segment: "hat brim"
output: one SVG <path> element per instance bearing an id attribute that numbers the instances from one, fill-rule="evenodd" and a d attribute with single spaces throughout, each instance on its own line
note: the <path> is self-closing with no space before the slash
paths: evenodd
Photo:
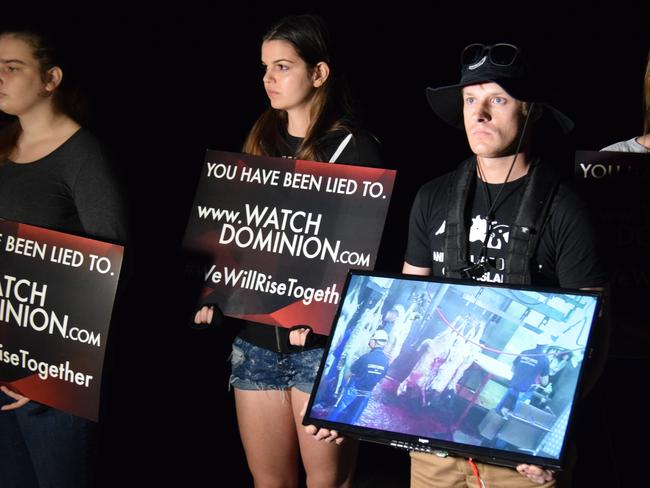
<path id="1" fill-rule="evenodd" d="M 568 134 L 574 127 L 574 123 L 570 118 L 548 103 L 542 102 L 527 94 L 522 86 L 514 80 L 510 79 L 488 79 L 484 80 L 475 80 L 470 83 L 464 84 L 459 84 L 435 88 L 427 87 L 426 94 L 429 105 L 439 118 L 452 126 L 462 130 L 464 129 L 463 111 L 462 88 L 466 86 L 484 83 L 493 82 L 498 84 L 511 96 L 516 99 L 527 102 L 533 102 L 543 107 L 553 118 L 559 126 L 563 133 Z"/>

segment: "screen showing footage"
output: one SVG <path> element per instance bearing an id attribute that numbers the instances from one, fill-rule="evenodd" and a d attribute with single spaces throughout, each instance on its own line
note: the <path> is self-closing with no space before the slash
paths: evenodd
<path id="1" fill-rule="evenodd" d="M 352 274 L 334 329 L 325 364 L 318 379 L 310 413 L 312 418 L 389 432 L 523 453 L 557 459 L 560 455 L 597 302 L 597 297 L 566 293 L 519 290 L 477 285 L 465 285 Z"/>

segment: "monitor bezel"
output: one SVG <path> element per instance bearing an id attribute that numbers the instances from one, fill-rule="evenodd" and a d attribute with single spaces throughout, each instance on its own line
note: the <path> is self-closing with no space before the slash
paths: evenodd
<path id="1" fill-rule="evenodd" d="M 602 313 L 602 292 L 593 290 L 574 289 L 544 286 L 516 285 L 467 280 L 460 280 L 427 276 L 377 272 L 365 270 L 349 270 L 345 283 L 320 365 L 316 377 L 303 420 L 303 425 L 313 425 L 317 427 L 333 430 L 343 435 L 414 451 L 428 452 L 442 457 L 457 456 L 471 458 L 487 463 L 511 467 L 521 464 L 531 464 L 555 470 L 563 470 L 569 443 L 572 435 L 577 400 L 581 397 L 586 369 L 588 369 L 590 360 L 594 355 L 593 344 L 594 331 Z M 362 276 L 435 283 L 444 283 L 477 287 L 487 287 L 553 293 L 559 293 L 594 297 L 596 301 L 593 318 L 587 339 L 583 361 L 581 361 L 567 426 L 561 451 L 557 459 L 483 446 L 478 446 L 437 439 L 350 425 L 310 416 L 318 388 L 320 384 L 332 344 L 334 334 L 353 276 Z"/>

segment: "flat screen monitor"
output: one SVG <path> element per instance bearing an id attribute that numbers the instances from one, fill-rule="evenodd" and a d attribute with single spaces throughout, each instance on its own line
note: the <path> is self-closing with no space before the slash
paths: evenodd
<path id="1" fill-rule="evenodd" d="M 412 450 L 472 457 L 491 463 L 512 466 L 523 462 L 561 470 L 580 382 L 590 350 L 590 337 L 599 312 L 600 296 L 597 292 L 456 281 L 413 276 L 351 271 L 347 280 L 303 423 L 334 429 L 346 435 Z"/>

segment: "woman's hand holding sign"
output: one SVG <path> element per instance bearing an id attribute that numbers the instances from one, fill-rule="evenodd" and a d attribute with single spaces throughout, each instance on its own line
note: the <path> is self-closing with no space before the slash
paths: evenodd
<path id="1" fill-rule="evenodd" d="M 198 310 L 195 315 L 194 321 L 196 325 L 203 324 L 211 324 L 214 316 L 214 306 L 204 306 Z"/>
<path id="2" fill-rule="evenodd" d="M 295 346 L 299 346 L 301 347 L 305 345 L 307 341 L 307 337 L 311 330 L 311 328 L 306 327 L 302 328 L 298 328 L 290 331 L 289 336 L 289 341 L 290 345 Z"/>
<path id="3" fill-rule="evenodd" d="M 15 402 L 1 406 L 0 410 L 4 411 L 8 411 L 17 409 L 23 406 L 28 403 L 30 399 L 18 393 L 14 392 L 5 386 L 1 386 L 0 389 L 6 395 L 15 400 Z"/>
<path id="4" fill-rule="evenodd" d="M 208 302 L 199 309 L 196 313 L 194 317 L 194 324 L 199 325 L 210 325 L 215 326 L 219 325 L 223 323 L 224 317 L 222 311 L 216 303 L 212 303 Z"/>

